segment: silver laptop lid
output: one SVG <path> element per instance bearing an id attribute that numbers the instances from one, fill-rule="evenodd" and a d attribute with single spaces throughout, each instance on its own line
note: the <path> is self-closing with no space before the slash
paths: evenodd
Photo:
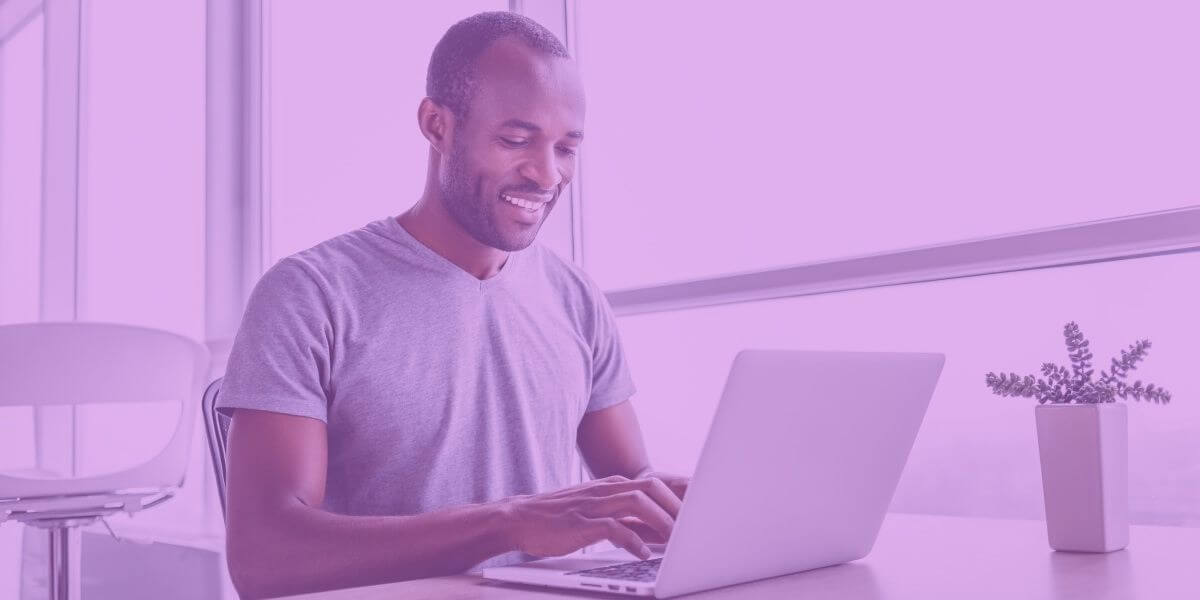
<path id="1" fill-rule="evenodd" d="M 662 598 L 850 561 L 865 556 L 872 547 L 944 364 L 943 354 L 745 350 L 736 356 L 656 581 L 655 596 Z"/>

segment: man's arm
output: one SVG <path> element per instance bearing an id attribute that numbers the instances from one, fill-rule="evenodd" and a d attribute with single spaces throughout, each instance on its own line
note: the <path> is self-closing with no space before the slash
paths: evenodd
<path id="1" fill-rule="evenodd" d="M 650 553 L 640 537 L 622 521 L 633 518 L 663 536 L 670 535 L 679 502 L 660 482 L 613 477 L 546 494 L 513 497 L 485 504 L 459 506 L 413 516 L 345 516 L 322 510 L 327 463 L 326 425 L 316 419 L 238 408 L 232 420 L 228 445 L 227 555 L 232 579 L 243 598 L 257 598 L 458 573 L 490 557 L 516 549 L 540 556 L 560 555 L 606 539 L 644 558 Z"/>
<path id="2" fill-rule="evenodd" d="M 315 419 L 254 410 L 237 409 L 232 420 L 228 452 L 228 556 L 231 575 L 239 591 L 246 597 L 270 596 L 461 571 L 482 560 L 508 550 L 502 527 L 503 516 L 500 505 L 463 506 L 415 517 L 347 517 L 319 510 L 324 498 L 327 457 L 326 425 Z"/>
<path id="3" fill-rule="evenodd" d="M 593 476 L 599 478 L 615 475 L 636 478 L 649 471 L 650 467 L 639 423 L 631 402 L 625 401 L 612 406 L 585 414 L 578 428 L 577 439 L 580 452 Z"/>
<path id="4" fill-rule="evenodd" d="M 593 476 L 599 478 L 617 475 L 633 479 L 650 477 L 662 480 L 679 498 L 683 498 L 690 478 L 657 472 L 651 468 L 640 427 L 632 403 L 625 400 L 613 406 L 585 414 L 578 428 L 577 437 L 580 452 Z"/>

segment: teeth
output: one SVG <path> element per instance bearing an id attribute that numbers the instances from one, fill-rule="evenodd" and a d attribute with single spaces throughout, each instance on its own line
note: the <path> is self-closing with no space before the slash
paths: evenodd
<path id="1" fill-rule="evenodd" d="M 540 208 L 542 203 L 538 202 L 531 202 L 505 195 L 501 197 L 508 202 L 523 208 L 528 211 L 533 212 Z"/>

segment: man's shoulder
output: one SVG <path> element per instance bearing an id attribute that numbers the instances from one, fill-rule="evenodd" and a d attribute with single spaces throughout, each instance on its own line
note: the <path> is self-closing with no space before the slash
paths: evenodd
<path id="1" fill-rule="evenodd" d="M 556 288 L 564 288 L 591 296 L 599 294 L 599 288 L 583 268 L 572 261 L 563 257 L 556 251 L 545 245 L 535 242 L 527 250 L 534 262 Z"/>
<path id="2" fill-rule="evenodd" d="M 396 243 L 381 236 L 375 229 L 376 223 L 368 225 L 333 237 L 280 259 L 272 269 L 284 271 L 296 276 L 301 273 L 323 285 L 327 285 L 348 278 L 355 278 L 364 272 L 368 275 L 388 264 L 388 256 L 397 252 Z"/>
<path id="3" fill-rule="evenodd" d="M 579 265 L 543 245 L 534 243 L 530 248 L 533 259 L 529 261 L 537 266 L 541 276 L 548 285 L 546 289 L 547 300 L 567 311 L 581 327 L 590 327 L 607 308 L 607 300 L 602 290 L 590 275 Z"/>
<path id="4" fill-rule="evenodd" d="M 351 262 L 367 257 L 373 258 L 380 253 L 387 243 L 395 244 L 381 238 L 373 223 L 338 235 L 290 255 L 289 257 L 317 266 L 322 266 L 328 263 L 338 263 Z"/>

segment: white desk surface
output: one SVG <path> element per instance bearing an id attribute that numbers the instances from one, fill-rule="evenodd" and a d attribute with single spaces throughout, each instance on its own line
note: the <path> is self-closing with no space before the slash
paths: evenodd
<path id="1" fill-rule="evenodd" d="M 690 600 L 833 598 L 844 600 L 877 599 L 943 599 L 1002 600 L 1077 599 L 1097 600 L 1168 599 L 1200 599 L 1200 528 L 1132 526 L 1130 547 L 1110 554 L 1061 553 L 1049 549 L 1044 522 L 898 514 L 888 514 L 874 549 L 866 558 L 851 563 L 684 596 Z M 596 593 L 564 591 L 491 582 L 469 574 L 295 596 L 309 600 L 372 600 L 412 598 L 471 600 L 619 598 L 623 596 Z"/>

